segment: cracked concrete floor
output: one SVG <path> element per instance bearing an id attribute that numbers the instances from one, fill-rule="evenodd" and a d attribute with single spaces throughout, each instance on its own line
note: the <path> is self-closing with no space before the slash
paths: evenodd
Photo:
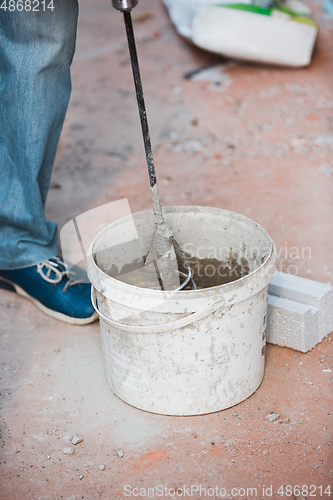
<path id="1" fill-rule="evenodd" d="M 327 487 L 332 483 L 332 401 L 333 369 L 332 334 L 308 354 L 268 345 L 265 376 L 262 385 L 249 399 L 230 409 L 201 417 L 168 417 L 146 413 L 127 405 L 112 394 L 104 378 L 99 323 L 85 327 L 68 326 L 46 317 L 29 302 L 8 291 L 0 290 L 1 302 L 1 500 L 128 498 L 139 492 L 141 498 L 160 498 L 158 487 L 165 488 L 164 496 L 184 495 L 192 485 L 193 498 L 217 497 L 225 493 L 227 498 L 269 498 L 272 485 L 272 498 L 316 497 L 329 498 Z M 201 205 L 221 207 L 247 215 L 265 227 L 277 245 L 279 269 L 324 282 L 332 281 L 333 136 L 332 47 L 333 31 L 322 27 L 311 67 L 298 70 L 239 63 L 232 64 L 191 47 L 176 34 L 161 3 L 155 0 L 144 0 L 137 8 L 138 17 L 135 28 L 162 201 L 166 205 Z M 123 24 L 119 14 L 105 0 L 82 0 L 77 49 L 72 69 L 73 91 L 55 165 L 47 206 L 47 215 L 61 226 L 77 215 L 108 202 L 127 198 L 133 212 L 150 207 L 150 194 Z M 183 77 L 196 70 L 210 65 L 220 65 L 208 81 Z M 74 447 L 69 441 L 75 433 L 84 439 Z M 287 485 L 308 485 L 303 491 L 285 489 Z M 266 418 L 272 411 L 280 415 L 273 423 Z M 62 452 L 69 445 L 76 451 L 71 456 Z M 318 18 L 320 11 L 318 5 L 310 3 Z"/>

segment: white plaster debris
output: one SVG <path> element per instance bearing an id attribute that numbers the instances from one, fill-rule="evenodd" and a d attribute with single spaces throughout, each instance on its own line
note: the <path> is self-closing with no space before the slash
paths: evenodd
<path id="1" fill-rule="evenodd" d="M 267 98 L 271 98 L 274 97 L 280 92 L 281 88 L 278 86 L 272 86 L 274 87 L 269 87 L 262 89 L 259 93 L 259 97 Z"/>
<path id="2" fill-rule="evenodd" d="M 284 87 L 292 93 L 298 95 L 307 95 L 312 94 L 312 90 L 311 87 L 307 86 L 302 86 L 295 84 L 286 83 Z"/>
<path id="3" fill-rule="evenodd" d="M 106 466 L 104 465 L 99 465 L 98 469 L 99 467 L 99 471 L 100 469 L 102 471 L 106 469 Z"/>
<path id="4" fill-rule="evenodd" d="M 73 445 L 76 445 L 83 441 L 83 438 L 82 437 L 78 435 L 74 435 L 71 441 Z"/>
<path id="5" fill-rule="evenodd" d="M 318 147 L 326 147 L 330 146 L 332 150 L 333 148 L 333 134 L 328 134 L 323 134 L 316 136 L 315 140 L 314 141 L 314 145 Z"/>
<path id="6" fill-rule="evenodd" d="M 223 91 L 230 85 L 231 81 L 229 74 L 224 71 L 227 67 L 235 66 L 236 62 L 231 62 L 226 64 L 214 66 L 208 68 L 204 68 L 191 76 L 191 80 L 196 81 L 205 81 L 210 82 L 208 89 L 218 91 Z"/>
<path id="7" fill-rule="evenodd" d="M 306 352 L 313 348 L 329 334 L 333 331 L 333 289 L 331 285 L 283 273 L 277 271 L 269 286 L 267 333 L 266 331 L 267 342 L 291 348 L 302 352 Z"/>
<path id="8" fill-rule="evenodd" d="M 192 155 L 198 152 L 203 152 L 205 149 L 201 142 L 197 140 L 193 139 L 189 139 L 185 140 L 182 146 L 183 149 L 187 154 Z"/>
<path id="9" fill-rule="evenodd" d="M 274 421 L 278 420 L 279 416 L 280 415 L 274 412 L 271 412 L 270 414 L 266 416 L 267 418 L 270 422 L 274 422 Z"/>
<path id="10" fill-rule="evenodd" d="M 120 458 L 122 458 L 124 456 L 124 452 L 121 450 L 120 449 L 117 453 Z"/>
<path id="11" fill-rule="evenodd" d="M 73 455 L 75 452 L 73 448 L 74 447 L 64 447 L 66 448 L 62 448 L 64 449 L 62 450 L 64 454 L 71 455 Z"/>
<path id="12" fill-rule="evenodd" d="M 173 89 L 172 90 L 174 94 L 180 94 L 183 90 L 181 87 L 177 86 L 178 87 L 173 87 Z"/>
<path id="13" fill-rule="evenodd" d="M 257 124 L 257 128 L 262 131 L 265 132 L 270 131 L 271 129 L 271 124 L 267 122 L 261 122 Z"/>
<path id="14" fill-rule="evenodd" d="M 195 139 L 187 138 L 189 139 L 186 139 L 182 142 L 173 142 L 172 144 L 168 144 L 166 147 L 167 150 L 170 150 L 177 153 L 184 153 L 188 155 L 188 156 L 192 156 L 198 154 L 206 154 L 207 152 L 207 148 L 199 141 Z"/>
<path id="15" fill-rule="evenodd" d="M 329 165 L 323 165 L 319 167 L 319 171 L 325 175 L 325 176 L 329 178 L 333 173 L 333 168 Z"/>

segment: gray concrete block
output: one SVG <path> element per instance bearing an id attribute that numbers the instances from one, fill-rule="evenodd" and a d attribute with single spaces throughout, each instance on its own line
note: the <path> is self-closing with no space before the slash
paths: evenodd
<path id="1" fill-rule="evenodd" d="M 299 351 L 306 352 L 311 349 L 324 338 L 333 331 L 333 289 L 331 285 L 283 273 L 277 272 L 269 286 L 267 341 L 278 345 L 292 348 Z"/>
<path id="2" fill-rule="evenodd" d="M 319 329 L 319 309 L 305 304 L 272 295 L 268 296 L 268 311 L 266 336 L 267 342 L 294 349 L 302 352 L 306 352 L 314 347 L 319 341 L 318 333 Z"/>
<path id="3" fill-rule="evenodd" d="M 269 294 L 292 300 L 315 307 L 319 309 L 319 341 L 333 331 L 333 289 L 331 285 L 318 282 L 304 278 L 283 273 L 277 272 L 273 278 L 269 286 Z"/>

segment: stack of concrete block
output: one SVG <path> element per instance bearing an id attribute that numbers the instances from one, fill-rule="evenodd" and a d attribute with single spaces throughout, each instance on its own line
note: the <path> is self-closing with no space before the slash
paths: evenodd
<path id="1" fill-rule="evenodd" d="M 329 334 L 333 331 L 333 289 L 331 285 L 279 272 L 276 272 L 269 286 L 267 335 L 267 342 L 294 349 L 302 352 L 306 352 L 313 348 Z"/>

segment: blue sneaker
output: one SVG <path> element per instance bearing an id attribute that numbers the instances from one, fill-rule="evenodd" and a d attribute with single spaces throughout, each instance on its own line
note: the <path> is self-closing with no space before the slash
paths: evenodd
<path id="1" fill-rule="evenodd" d="M 29 299 L 42 311 L 46 314 L 54 318 L 70 324 L 83 325 L 91 323 L 97 320 L 98 316 L 93 307 L 91 301 L 91 285 L 83 279 L 74 279 L 75 272 L 67 270 L 66 265 L 62 259 L 58 257 L 54 257 L 31 267 L 15 270 L 0 270 L 0 279 L 13 286 L 18 294 Z"/>

